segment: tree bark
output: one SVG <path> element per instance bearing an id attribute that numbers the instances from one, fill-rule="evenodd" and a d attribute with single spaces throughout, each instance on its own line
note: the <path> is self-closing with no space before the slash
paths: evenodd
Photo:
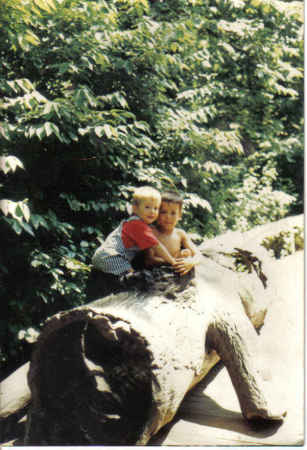
<path id="1" fill-rule="evenodd" d="M 75 445 L 101 444 L 106 445 L 124 445 L 145 444 L 164 425 L 172 420 L 186 393 L 205 376 L 221 357 L 227 368 L 238 397 L 243 415 L 268 409 L 262 390 L 262 382 L 253 364 L 254 354 L 257 350 L 257 333 L 245 314 L 235 285 L 237 280 L 236 275 L 218 267 L 215 262 L 204 259 L 195 275 L 191 274 L 180 278 L 170 269 L 153 269 L 154 285 L 146 292 L 135 289 L 111 295 L 75 309 L 57 314 L 48 320 L 38 339 L 33 355 L 28 378 L 32 397 L 32 404 L 28 416 L 25 444 L 54 445 L 64 444 Z"/>

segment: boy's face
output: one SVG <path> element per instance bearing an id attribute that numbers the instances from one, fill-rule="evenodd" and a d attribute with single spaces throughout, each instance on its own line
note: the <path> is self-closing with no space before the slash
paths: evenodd
<path id="1" fill-rule="evenodd" d="M 133 210 L 134 214 L 135 214 L 147 224 L 151 224 L 152 223 L 157 219 L 159 212 L 160 203 L 161 203 L 159 199 L 153 198 L 147 198 L 139 201 L 138 205 L 133 205 Z"/>
<path id="2" fill-rule="evenodd" d="M 175 227 L 177 223 L 180 219 L 182 215 L 181 206 L 180 204 L 172 202 L 168 202 L 162 201 L 157 222 L 158 226 L 161 231 L 171 232 Z"/>

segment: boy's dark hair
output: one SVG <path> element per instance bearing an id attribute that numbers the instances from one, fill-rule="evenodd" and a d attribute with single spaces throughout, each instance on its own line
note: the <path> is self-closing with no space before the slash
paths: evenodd
<path id="1" fill-rule="evenodd" d="M 166 191 L 161 194 L 161 201 L 173 203 L 176 203 L 180 205 L 180 208 L 182 208 L 183 203 L 183 199 L 179 193 L 175 191 Z"/>

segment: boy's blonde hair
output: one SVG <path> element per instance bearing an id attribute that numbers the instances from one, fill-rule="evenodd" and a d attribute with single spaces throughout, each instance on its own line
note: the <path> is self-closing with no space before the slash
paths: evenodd
<path id="1" fill-rule="evenodd" d="M 140 202 L 145 199 L 153 198 L 159 200 L 161 203 L 161 195 L 159 191 L 149 186 L 144 186 L 135 189 L 132 200 L 132 205 L 139 205 Z"/>

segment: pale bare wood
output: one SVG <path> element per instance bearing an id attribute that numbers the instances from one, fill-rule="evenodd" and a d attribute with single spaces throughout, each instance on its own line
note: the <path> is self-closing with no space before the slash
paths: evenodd
<path id="1" fill-rule="evenodd" d="M 194 279 L 190 277 L 178 278 L 170 271 L 155 269 L 156 284 L 149 292 L 141 293 L 136 290 L 116 294 L 70 311 L 60 313 L 50 319 L 41 334 L 30 367 L 29 381 L 32 393 L 32 405 L 28 421 L 27 444 L 54 445 L 67 443 L 71 445 L 98 444 L 146 444 L 152 435 L 173 418 L 187 392 L 205 376 L 221 357 L 229 372 L 245 416 L 252 412 L 266 413 L 268 407 L 261 390 L 261 381 L 253 364 L 253 356 L 256 348 L 257 334 L 251 323 L 247 318 L 236 290 L 235 275 L 217 266 L 215 262 L 204 259 Z M 221 269 L 230 284 L 226 293 L 220 282 Z"/>
<path id="2" fill-rule="evenodd" d="M 21 418 L 26 412 L 31 400 L 31 395 L 27 380 L 27 375 L 29 368 L 29 362 L 28 362 L 20 367 L 4 380 L 0 384 L 0 442 L 4 442 L 19 433 L 21 427 L 17 424 Z"/>
<path id="3" fill-rule="evenodd" d="M 254 324 L 255 328 L 259 329 L 264 322 L 267 312 L 274 302 L 276 294 L 272 288 L 270 281 L 265 291 L 259 279 L 254 273 L 247 276 L 246 274 L 236 275 L 235 281 L 230 273 L 217 266 L 212 272 L 210 267 L 206 274 L 206 285 L 218 285 L 218 295 L 214 295 L 216 300 L 220 295 L 223 300 L 219 303 L 222 307 L 225 300 L 224 293 L 232 291 L 230 298 L 241 299 L 245 312 Z M 229 259 L 224 254 L 233 251 L 235 246 L 251 251 L 261 259 L 265 274 L 270 273 L 269 266 L 275 263 L 260 245 L 264 237 L 273 235 L 281 231 L 303 226 L 303 215 L 285 219 L 275 223 L 258 227 L 246 233 L 230 232 L 213 240 L 205 242 L 203 249 L 206 255 L 216 261 L 219 265 L 229 267 Z M 0 384 L 2 396 L 0 407 L 0 421 L 6 417 L 9 421 L 17 417 L 28 406 L 30 399 L 30 392 L 26 382 L 27 365 L 17 374 L 13 374 L 14 381 L 10 383 L 13 388 L 8 388 L 8 380 Z M 194 376 L 191 386 L 196 385 L 215 364 L 220 359 L 214 350 L 210 354 L 207 352 L 204 359 L 204 365 L 199 374 Z M 8 403 L 4 398 L 10 398 Z M 10 404 L 14 406 L 6 407 Z"/>
<path id="4" fill-rule="evenodd" d="M 27 383 L 27 375 L 29 368 L 29 361 L 15 371 L 8 377 L 0 383 L 0 420 L 8 417 L 11 415 L 17 413 L 21 409 L 25 407 L 29 404 L 31 396 L 30 390 Z"/>

